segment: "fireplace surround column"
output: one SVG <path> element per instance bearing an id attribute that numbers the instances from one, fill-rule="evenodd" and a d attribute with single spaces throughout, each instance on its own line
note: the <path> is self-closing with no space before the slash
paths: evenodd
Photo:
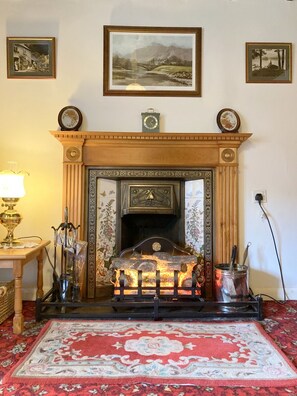
<path id="1" fill-rule="evenodd" d="M 228 263 L 230 260 L 231 245 L 238 244 L 238 175 L 237 150 L 228 148 L 228 149 L 220 149 L 220 163 L 216 168 L 216 184 L 215 193 L 217 197 L 215 210 L 216 220 L 215 239 L 217 244 L 216 247 L 216 251 L 217 263 Z"/>

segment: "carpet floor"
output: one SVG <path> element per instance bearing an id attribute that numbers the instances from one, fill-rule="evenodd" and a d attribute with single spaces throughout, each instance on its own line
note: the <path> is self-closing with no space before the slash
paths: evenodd
<path id="1" fill-rule="evenodd" d="M 103 345 L 109 363 L 111 355 L 115 361 L 112 370 L 119 369 L 124 375 L 115 373 L 102 379 L 102 372 L 96 377 L 86 378 L 82 373 L 83 366 L 77 365 L 76 371 L 65 376 L 58 373 L 59 380 L 55 380 L 56 372 L 51 377 L 50 371 L 59 365 L 45 366 L 45 362 L 55 363 L 56 357 L 62 364 L 59 369 L 65 369 L 65 362 L 68 363 L 69 355 L 67 348 L 75 342 L 75 351 L 81 350 L 84 329 L 73 330 L 74 323 L 67 321 L 55 321 L 36 323 L 34 319 L 34 303 L 24 303 L 25 330 L 21 336 L 14 335 L 11 330 L 12 318 L 7 319 L 0 327 L 0 379 L 6 375 L 5 384 L 0 385 L 0 395 L 97 395 L 138 396 L 142 395 L 157 396 L 162 395 L 181 396 L 204 395 L 239 396 L 248 395 L 297 395 L 297 386 L 290 385 L 290 380 L 282 383 L 283 379 L 281 371 L 282 364 L 291 364 L 291 374 L 296 383 L 297 349 L 297 301 L 289 301 L 284 304 L 264 302 L 264 320 L 260 322 L 237 322 L 232 334 L 227 330 L 228 322 L 216 321 L 214 333 L 209 337 L 209 332 L 212 325 L 210 321 L 204 324 L 197 322 L 180 322 L 171 327 L 164 322 L 120 322 L 119 328 L 112 326 L 115 337 Z M 249 366 L 254 369 L 246 375 L 254 375 L 262 367 L 266 368 L 271 362 L 270 338 L 281 352 L 281 357 L 286 356 L 284 361 L 274 361 L 273 371 L 266 373 L 268 382 L 258 381 L 241 381 L 239 377 L 244 373 L 243 369 Z M 107 332 L 111 333 L 111 321 L 86 321 L 91 329 L 92 339 L 87 350 L 87 355 L 97 362 L 99 340 Z M 212 347 L 211 374 L 208 381 L 192 381 L 194 369 L 205 374 L 208 357 L 203 366 L 203 356 Z M 162 366 L 158 365 L 158 369 L 164 370 L 175 365 L 176 372 L 172 375 L 154 374 L 151 360 L 152 348 L 157 348 L 152 355 L 160 353 L 158 361 L 167 363 Z M 123 356 L 128 355 L 134 359 L 143 360 L 147 365 L 141 365 L 145 371 L 136 376 L 130 374 L 134 361 L 123 364 Z M 257 367 L 250 358 L 250 352 L 246 354 L 246 345 L 252 348 L 254 356 L 262 356 Z M 28 352 L 36 341 L 39 336 L 39 355 L 29 355 Z M 167 339 L 173 340 L 174 350 L 168 351 Z M 30 356 L 32 366 L 21 365 L 27 361 L 24 356 Z M 225 355 L 224 347 L 231 358 L 224 364 Z M 220 379 L 224 370 L 230 367 L 230 371 Z M 153 336 L 158 337 L 158 343 L 151 343 Z M 79 354 L 73 358 L 79 361 L 83 360 Z M 92 332 L 92 322 L 97 330 Z M 176 359 L 177 352 L 182 359 Z M 199 360 L 193 360 L 199 354 Z M 117 352 L 112 352 L 112 345 Z M 37 366 L 37 373 L 32 373 Z M 195 330 L 199 324 L 199 331 Z M 136 333 L 141 336 L 135 338 Z M 60 344 L 66 340 L 66 344 Z"/>

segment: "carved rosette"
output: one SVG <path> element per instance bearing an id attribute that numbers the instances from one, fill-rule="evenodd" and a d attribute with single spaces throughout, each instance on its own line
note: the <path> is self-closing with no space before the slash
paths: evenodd
<path id="1" fill-rule="evenodd" d="M 64 147 L 64 161 L 67 162 L 77 162 L 82 161 L 82 148 L 80 147 L 74 146 Z"/>
<path id="2" fill-rule="evenodd" d="M 237 162 L 237 153 L 236 149 L 232 148 L 221 148 L 220 151 L 220 162 L 223 163 L 233 164 Z"/>

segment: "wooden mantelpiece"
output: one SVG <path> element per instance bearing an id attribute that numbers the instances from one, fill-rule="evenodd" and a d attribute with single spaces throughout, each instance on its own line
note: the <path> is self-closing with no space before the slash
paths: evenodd
<path id="1" fill-rule="evenodd" d="M 81 224 L 81 237 L 85 236 L 84 227 L 86 223 L 85 214 L 85 168 L 90 166 L 95 167 L 109 167 L 182 168 L 210 168 L 215 170 L 214 246 L 214 258 L 216 263 L 228 262 L 232 246 L 238 243 L 238 147 L 252 135 L 251 133 L 167 133 L 101 132 L 52 131 L 51 134 L 63 144 L 63 161 L 64 165 L 63 182 L 63 208 L 67 206 L 69 211 L 69 218 L 75 224 Z"/>

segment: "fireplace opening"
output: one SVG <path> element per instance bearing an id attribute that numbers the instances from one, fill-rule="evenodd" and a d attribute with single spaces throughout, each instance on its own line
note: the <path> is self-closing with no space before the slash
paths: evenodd
<path id="1" fill-rule="evenodd" d="M 182 219 L 174 215 L 158 214 L 131 214 L 123 217 L 121 223 L 121 249 L 125 249 L 132 246 L 141 241 L 149 237 L 157 235 L 161 237 L 165 237 L 180 245 L 184 245 L 184 236 L 182 223 Z"/>
<path id="2" fill-rule="evenodd" d="M 184 200 L 184 181 L 176 180 L 160 180 L 156 179 L 142 180 L 131 180 L 121 180 L 120 187 L 120 200 L 121 226 L 118 231 L 121 235 L 120 240 L 120 250 L 130 247 L 147 238 L 156 235 L 168 238 L 178 244 L 184 244 L 184 228 L 183 224 L 184 212 L 181 208 L 181 204 Z"/>

